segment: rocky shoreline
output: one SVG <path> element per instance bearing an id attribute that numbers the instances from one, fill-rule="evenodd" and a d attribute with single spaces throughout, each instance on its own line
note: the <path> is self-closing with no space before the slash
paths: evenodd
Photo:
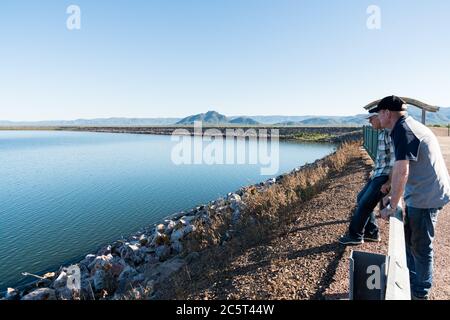
<path id="1" fill-rule="evenodd" d="M 45 274 L 36 282 L 19 290 L 9 287 L 2 300 L 87 300 L 110 299 L 156 299 L 160 297 L 158 290 L 174 274 L 199 257 L 201 250 L 210 246 L 226 246 L 238 230 L 242 230 L 242 224 L 254 223 L 256 218 L 241 219 L 246 209 L 247 201 L 296 176 L 301 172 L 306 172 L 305 177 L 318 167 L 321 171 L 321 179 L 325 178 L 332 161 L 344 157 L 345 151 L 338 151 L 333 154 L 279 176 L 258 184 L 244 187 L 224 197 L 185 211 L 178 212 L 164 219 L 161 223 L 146 227 L 126 239 L 121 239 L 103 247 L 96 252 L 89 254 L 82 260 L 74 265 L 62 267 L 57 271 Z M 307 182 L 308 188 L 314 183 Z M 337 152 L 341 154 L 336 158 Z M 78 277 L 73 272 L 78 272 Z"/>
<path id="2" fill-rule="evenodd" d="M 245 190 L 250 187 L 244 187 L 234 193 L 229 193 L 227 196 L 196 207 L 186 212 L 182 211 L 167 217 L 162 223 L 143 229 L 124 240 L 119 240 L 102 248 L 93 254 L 89 254 L 76 265 L 81 273 L 81 284 L 79 292 L 67 288 L 67 282 L 70 277 L 68 273 L 69 267 L 62 267 L 58 271 L 45 274 L 40 280 L 19 291 L 13 288 L 8 289 L 3 299 L 10 300 L 60 300 L 85 299 L 89 300 L 102 298 L 119 299 L 124 298 L 128 290 L 137 289 L 141 294 L 152 295 L 155 285 L 164 280 L 198 255 L 196 251 L 188 252 L 183 246 L 183 241 L 185 237 L 196 230 L 196 224 L 207 225 L 211 223 L 210 215 L 226 215 L 231 217 L 231 228 L 239 222 L 241 211 L 244 207 Z M 277 179 L 273 178 L 252 187 L 261 189 L 276 183 Z M 224 245 L 228 239 L 232 237 L 232 229 L 225 231 L 219 244 Z"/>

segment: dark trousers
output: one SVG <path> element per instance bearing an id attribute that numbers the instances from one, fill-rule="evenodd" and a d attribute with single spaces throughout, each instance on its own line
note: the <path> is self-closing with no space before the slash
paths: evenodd
<path id="1" fill-rule="evenodd" d="M 428 296 L 432 286 L 433 276 L 433 242 L 435 234 L 435 228 L 437 221 L 439 212 L 442 208 L 421 209 L 406 206 L 405 225 L 404 223 L 407 260 L 410 273 L 411 290 L 413 295 L 420 298 Z"/>
<path id="2" fill-rule="evenodd" d="M 353 238 L 358 239 L 362 239 L 364 235 L 371 236 L 376 236 L 378 233 L 378 227 L 375 216 L 373 211 L 382 198 L 385 196 L 380 190 L 383 184 L 385 184 L 388 180 L 388 176 L 380 176 L 368 181 L 368 182 L 360 192 L 357 197 L 357 207 L 350 224 L 349 229 L 349 235 Z"/>

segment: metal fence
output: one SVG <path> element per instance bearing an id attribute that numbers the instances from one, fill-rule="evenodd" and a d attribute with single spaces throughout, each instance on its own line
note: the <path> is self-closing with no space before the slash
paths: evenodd
<path id="1" fill-rule="evenodd" d="M 363 127 L 364 147 L 372 159 L 375 160 L 377 154 L 378 144 L 378 138 L 379 130 L 375 130 L 370 126 L 365 126 Z"/>

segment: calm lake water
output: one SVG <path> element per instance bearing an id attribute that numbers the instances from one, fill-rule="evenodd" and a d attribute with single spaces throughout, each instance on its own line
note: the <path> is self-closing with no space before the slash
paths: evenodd
<path id="1" fill-rule="evenodd" d="M 22 272 L 39 273 L 57 268 L 68 261 L 74 261 L 108 243 L 130 234 L 175 212 L 185 210 L 225 195 L 243 186 L 263 181 L 271 177 L 260 175 L 260 165 L 241 164 L 227 165 L 175 165 L 170 157 L 177 142 L 171 141 L 171 136 L 77 132 L 37 131 L 0 131 L 0 290 L 31 280 L 23 277 Z M 278 172 L 273 177 L 306 163 L 310 163 L 332 152 L 335 146 L 324 144 L 303 144 L 291 142 L 280 142 L 279 149 L 280 159 Z M 247 152 L 254 142 L 246 141 Z"/>

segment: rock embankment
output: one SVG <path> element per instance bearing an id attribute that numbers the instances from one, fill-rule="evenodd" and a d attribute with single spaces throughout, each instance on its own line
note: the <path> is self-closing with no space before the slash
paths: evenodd
<path id="1" fill-rule="evenodd" d="M 103 299 L 138 298 L 144 294 L 148 297 L 152 296 L 155 286 L 185 265 L 190 260 L 196 258 L 196 252 L 187 250 L 184 245 L 185 238 L 190 234 L 196 231 L 198 225 L 211 225 L 211 215 L 225 215 L 230 217 L 232 224 L 238 223 L 243 202 L 241 197 L 245 193 L 242 189 L 234 193 L 229 193 L 226 198 L 221 198 L 204 205 L 198 206 L 186 212 L 182 211 L 167 218 L 161 223 L 144 229 L 131 236 L 127 239 L 119 240 L 100 249 L 95 253 L 86 255 L 85 259 L 74 265 L 60 268 L 58 271 L 45 274 L 41 279 L 21 291 L 9 287 L 4 299 L 40 300 Z M 225 232 L 219 242 L 224 243 L 230 234 Z M 79 280 L 74 277 L 70 271 L 79 270 Z M 79 282 L 79 286 L 71 286 L 67 284 L 70 280 Z M 274 178 L 260 185 L 262 187 L 274 183 Z"/>

